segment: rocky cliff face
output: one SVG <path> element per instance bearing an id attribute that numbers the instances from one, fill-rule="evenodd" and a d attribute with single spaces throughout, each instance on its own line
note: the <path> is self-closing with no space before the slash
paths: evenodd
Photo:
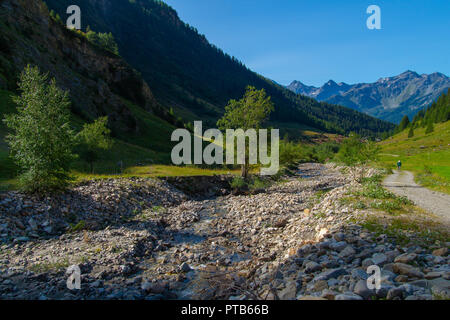
<path id="1" fill-rule="evenodd" d="M 127 64 L 122 58 L 93 45 L 77 32 L 70 30 L 50 17 L 46 5 L 39 0 L 1 0 L 0 5 L 0 77 L 2 85 L 10 90 L 14 90 L 18 75 L 27 64 L 37 65 L 44 72 L 48 72 L 50 76 L 55 78 L 59 87 L 70 92 L 73 112 L 85 120 L 90 120 L 103 115 L 108 115 L 114 132 L 118 135 L 122 132 L 137 132 L 139 129 L 133 116 L 123 100 L 123 98 L 149 111 L 161 109 L 148 86 L 136 71 Z"/>
<path id="2" fill-rule="evenodd" d="M 407 71 L 397 76 L 379 79 L 376 83 L 366 83 L 350 85 L 345 83 L 337 83 L 331 80 L 319 88 L 305 85 L 298 81 L 292 82 L 288 87 L 291 91 L 317 99 L 317 100 L 346 106 L 382 119 L 398 123 L 405 114 L 411 118 L 420 110 L 429 105 L 434 101 L 445 91 L 450 87 L 450 78 L 441 73 L 425 74 L 420 75 L 412 71 Z"/>

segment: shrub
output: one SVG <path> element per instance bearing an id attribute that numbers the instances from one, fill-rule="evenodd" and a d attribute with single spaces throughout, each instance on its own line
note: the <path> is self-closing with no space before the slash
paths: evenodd
<path id="1" fill-rule="evenodd" d="M 236 176 L 236 178 L 235 176 L 230 184 L 232 186 L 230 187 L 236 190 L 241 189 L 242 189 L 247 186 L 247 183 L 243 177 L 240 177 Z"/>
<path id="2" fill-rule="evenodd" d="M 100 47 L 117 55 L 119 55 L 118 45 L 117 44 L 112 33 L 97 33 L 91 30 L 88 30 L 86 34 L 86 39 L 87 37 L 88 41 Z"/>
<path id="3" fill-rule="evenodd" d="M 428 175 L 431 175 L 432 173 L 432 168 L 430 166 L 426 165 L 424 165 L 424 173 Z"/>
<path id="4" fill-rule="evenodd" d="M 354 178 L 356 178 L 356 167 L 361 166 L 362 168 L 359 179 L 357 180 L 361 181 L 364 177 L 365 172 L 364 168 L 369 162 L 377 160 L 380 148 L 375 142 L 371 141 L 366 141 L 362 140 L 360 136 L 355 134 L 351 134 L 342 144 L 339 151 L 336 156 L 337 160 L 343 163 L 351 168 Z"/>
<path id="5" fill-rule="evenodd" d="M 255 177 L 252 182 L 249 186 L 250 190 L 257 190 L 266 188 L 270 183 L 268 181 L 264 181 L 264 180 L 257 177 Z"/>
<path id="6" fill-rule="evenodd" d="M 280 163 L 282 165 L 289 165 L 300 160 L 302 157 L 303 153 L 301 145 L 296 143 L 282 140 L 281 142 L 280 140 L 280 147 L 279 151 Z"/>
<path id="7" fill-rule="evenodd" d="M 102 117 L 89 124 L 85 124 L 81 132 L 77 136 L 78 141 L 81 143 L 82 150 L 81 153 L 81 157 L 90 164 L 91 173 L 93 173 L 93 163 L 99 158 L 99 154 L 101 150 L 107 150 L 111 148 L 113 143 L 109 136 L 111 131 L 107 127 L 108 117 Z"/>

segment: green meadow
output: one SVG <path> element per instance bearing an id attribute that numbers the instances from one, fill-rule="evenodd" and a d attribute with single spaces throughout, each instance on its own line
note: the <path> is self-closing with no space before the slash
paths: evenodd
<path id="1" fill-rule="evenodd" d="M 382 149 L 380 157 L 380 164 L 385 167 L 395 168 L 398 159 L 402 161 L 402 169 L 410 171 L 415 173 L 416 182 L 428 188 L 450 194 L 450 121 L 446 121 L 448 122 L 436 124 L 434 132 L 425 135 L 425 128 L 418 128 L 414 130 L 414 136 L 408 139 L 408 129 L 380 143 Z"/>

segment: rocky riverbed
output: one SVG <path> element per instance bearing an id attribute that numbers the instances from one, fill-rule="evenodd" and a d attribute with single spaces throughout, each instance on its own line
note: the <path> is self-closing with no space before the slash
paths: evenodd
<path id="1" fill-rule="evenodd" d="M 30 197 L 14 192 L 0 194 L 0 299 L 311 299 L 350 300 L 373 299 L 436 299 L 450 297 L 449 243 L 439 243 L 429 246 L 412 243 L 403 245 L 384 234 L 368 232 L 357 221 L 371 214 L 370 210 L 358 210 L 339 201 L 348 191 L 358 189 L 360 185 L 332 165 L 304 164 L 299 167 L 298 173 L 253 195 L 232 195 L 221 187 L 198 198 L 190 192 L 181 192 L 183 182 L 146 179 L 118 179 L 87 182 L 65 193 L 51 197 Z M 67 289 L 67 267 L 78 265 L 81 272 L 81 290 Z M 381 271 L 381 289 L 367 289 L 367 266 L 378 265 Z M 370 169 L 369 176 L 377 173 Z"/>

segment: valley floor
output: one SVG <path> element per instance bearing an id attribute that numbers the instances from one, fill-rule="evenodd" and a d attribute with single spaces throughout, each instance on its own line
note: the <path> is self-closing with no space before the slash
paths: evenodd
<path id="1" fill-rule="evenodd" d="M 449 237 L 445 227 L 434 223 L 432 218 L 409 206 L 407 211 L 388 213 L 361 205 L 362 197 L 355 203 L 347 200 L 364 186 L 351 180 L 349 175 L 331 165 L 302 164 L 295 175 L 251 195 L 232 195 L 223 190 L 203 199 L 190 197 L 167 182 L 150 179 L 113 179 L 87 182 L 62 195 L 42 198 L 30 198 L 15 192 L 0 194 L 0 293 L 0 299 L 289 299 L 359 300 L 364 299 L 441 299 L 450 297 Z M 379 265 L 382 273 L 382 284 L 379 290 L 368 290 L 366 268 L 371 265 Z M 66 284 L 67 278 L 66 269 L 75 264 L 81 268 L 81 290 L 68 290 Z M 405 215 L 409 226 L 403 229 L 399 221 Z M 420 230 L 410 229 L 417 216 Z M 428 227 L 426 235 L 417 234 Z M 392 230 L 392 225 L 399 225 L 399 230 Z M 368 174 L 377 174 L 373 169 Z"/>

